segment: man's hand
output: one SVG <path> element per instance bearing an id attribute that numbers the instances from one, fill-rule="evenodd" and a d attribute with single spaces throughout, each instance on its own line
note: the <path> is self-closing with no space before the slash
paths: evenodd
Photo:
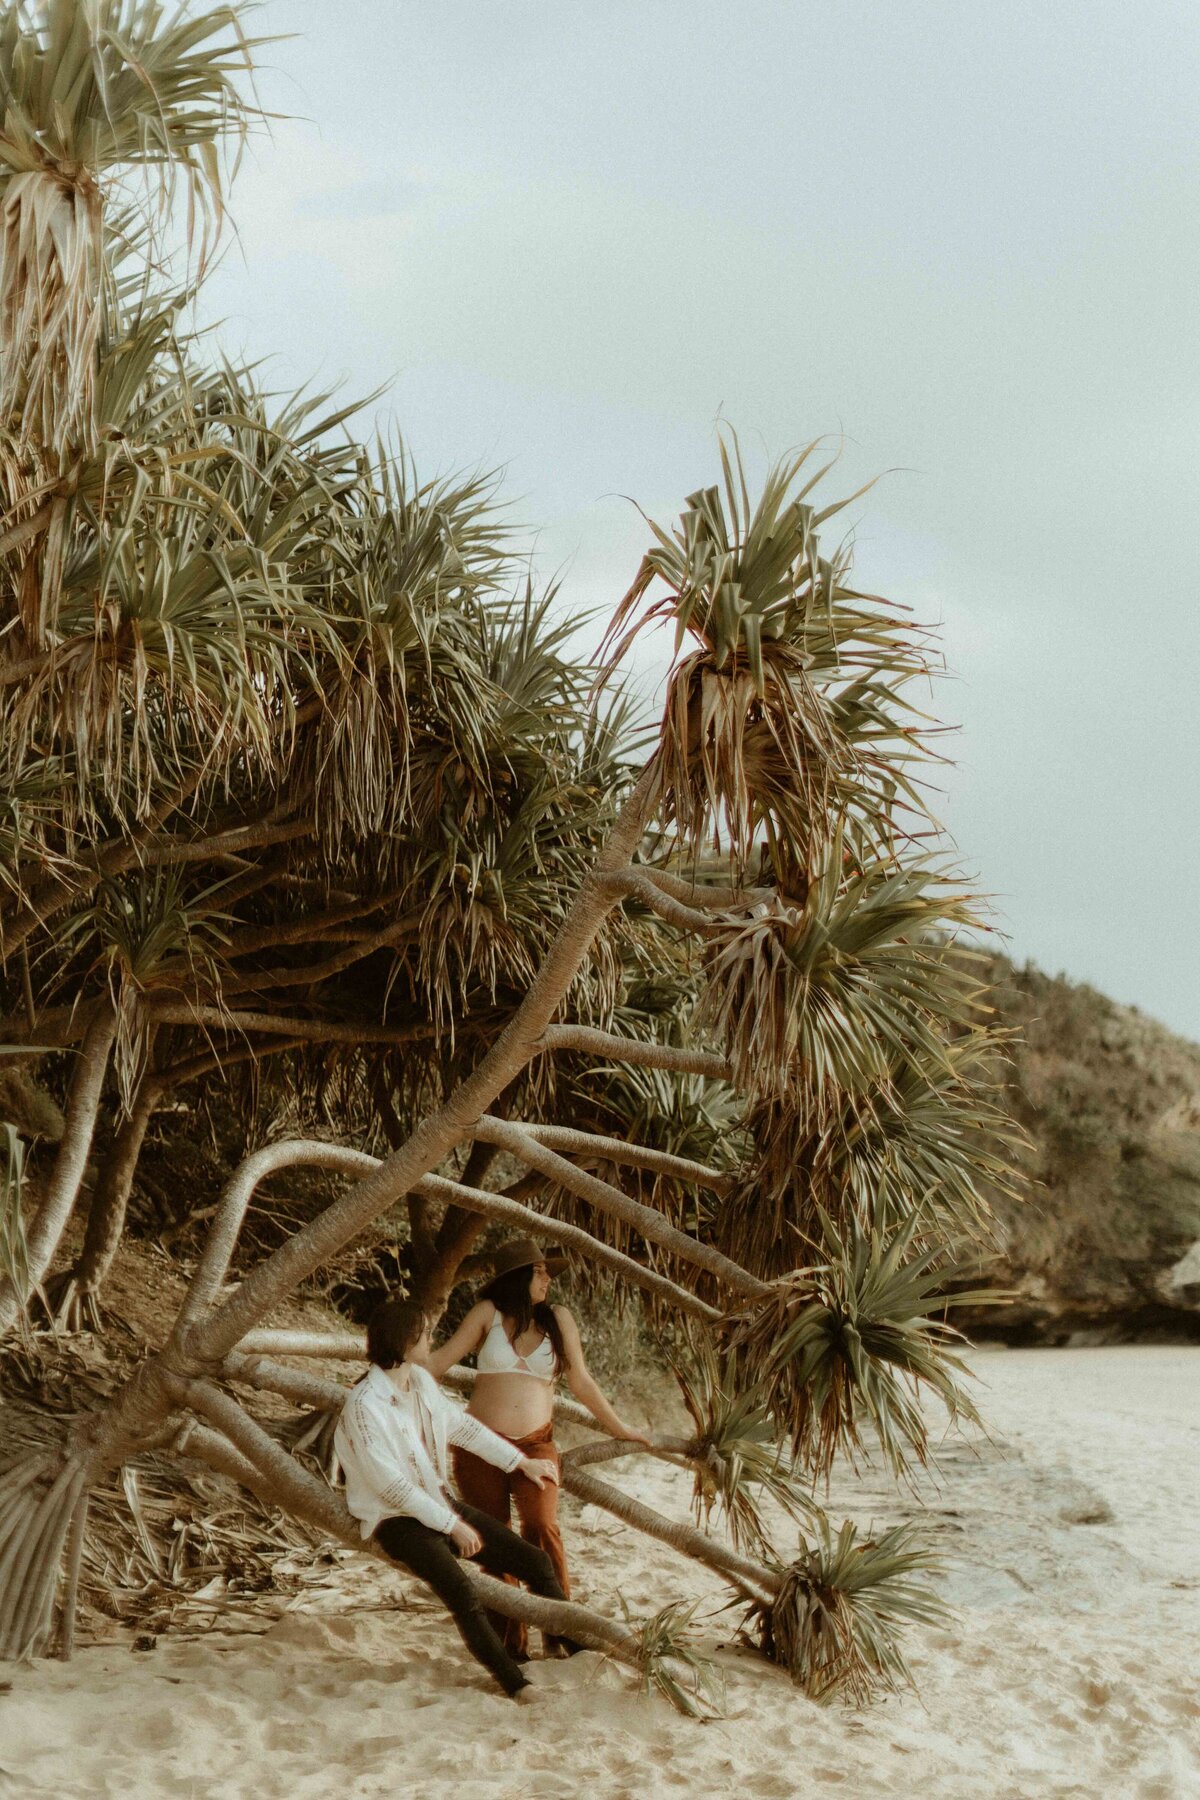
<path id="1" fill-rule="evenodd" d="M 470 1558 L 476 1555 L 482 1547 L 482 1539 L 479 1533 L 461 1517 L 456 1517 L 448 1535 L 464 1557 Z"/>
<path id="2" fill-rule="evenodd" d="M 553 1460 L 523 1457 L 518 1465 L 519 1471 L 540 1488 L 548 1482 L 555 1485 L 559 1484 L 559 1471 Z"/>

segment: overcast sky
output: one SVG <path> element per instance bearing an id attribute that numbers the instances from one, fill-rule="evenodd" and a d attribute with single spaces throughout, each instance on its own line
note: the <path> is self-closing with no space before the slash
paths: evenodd
<path id="1" fill-rule="evenodd" d="M 942 624 L 953 681 L 940 685 L 938 709 L 961 727 L 943 812 L 1019 957 L 1088 981 L 1200 1038 L 1200 767 L 1197 467 L 1200 376 L 1199 10 L 1193 0 L 989 0 L 631 0 L 268 0 L 251 21 L 298 37 L 265 50 L 264 103 L 296 116 L 251 151 L 233 195 L 240 236 L 202 301 L 232 349 L 266 358 L 274 382 L 391 386 L 385 404 L 426 472 L 503 463 L 519 517 L 537 529 L 542 571 L 563 567 L 572 604 L 611 604 L 635 570 L 645 531 L 624 495 L 668 519 L 691 489 L 714 478 L 716 421 L 732 422 L 755 460 L 826 433 L 845 450 L 835 488 L 892 471 L 852 512 L 860 576 Z"/>

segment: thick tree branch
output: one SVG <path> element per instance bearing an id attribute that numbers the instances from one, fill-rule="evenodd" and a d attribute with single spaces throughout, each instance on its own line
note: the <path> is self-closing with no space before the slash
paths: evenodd
<path id="1" fill-rule="evenodd" d="M 518 1121 L 521 1130 L 551 1148 L 576 1157 L 588 1157 L 669 1175 L 717 1191 L 723 1191 L 733 1184 L 735 1176 L 700 1163 L 624 1140 L 537 1122 Z"/>
<path id="2" fill-rule="evenodd" d="M 237 1048 L 208 1052 L 166 1067 L 162 1072 L 163 1084 L 168 1087 L 180 1086 L 219 1069 L 223 1072 L 230 1067 L 243 1062 L 279 1055 L 294 1049 L 311 1040 L 307 1038 L 293 1037 L 255 1044 L 244 1044 Z"/>
<path id="3" fill-rule="evenodd" d="M 147 1017 L 159 1023 L 234 1032 L 254 1031 L 292 1037 L 298 1042 L 339 1042 L 353 1044 L 377 1043 L 407 1045 L 427 1039 L 433 1035 L 433 1027 L 424 1021 L 408 1026 L 356 1025 L 330 1020 L 312 1020 L 257 1011 L 235 1010 L 165 999 L 147 1001 L 144 1010 Z"/>
<path id="4" fill-rule="evenodd" d="M 283 1168 L 301 1165 L 331 1168 L 341 1172 L 363 1173 L 378 1167 L 377 1159 L 357 1151 L 316 1140 L 286 1140 L 260 1148 L 244 1159 L 222 1191 L 207 1241 L 177 1319 L 173 1339 L 177 1341 L 213 1301 L 225 1279 L 244 1219 L 257 1184 L 267 1175 Z"/>
<path id="5" fill-rule="evenodd" d="M 28 1235 L 26 1271 L 20 1286 L 13 1278 L 0 1278 L 0 1335 L 7 1331 L 16 1321 L 47 1272 L 78 1195 L 91 1145 L 117 1022 L 111 1006 L 103 1006 L 94 1013 L 71 1075 L 64 1112 L 66 1125 L 47 1187 Z"/>
<path id="6" fill-rule="evenodd" d="M 222 948 L 223 957 L 234 959 L 266 949 L 307 942 L 338 926 L 355 921 L 396 902 L 401 897 L 399 891 L 381 896 L 358 901 L 321 913 L 314 913 L 265 927 L 251 927 L 232 933 Z"/>
<path id="7" fill-rule="evenodd" d="M 666 922 L 686 931 L 704 936 L 714 936 L 720 928 L 705 912 L 684 904 L 662 890 L 645 871 L 631 867 L 605 874 L 602 879 L 604 889 L 622 898 L 636 898 Z"/>
<path id="8" fill-rule="evenodd" d="M 704 1563 L 730 1580 L 744 1594 L 758 1603 L 769 1606 L 780 1583 L 765 1566 L 751 1561 L 689 1524 L 669 1519 L 610 1485 L 564 1461 L 562 1468 L 562 1488 L 585 1503 L 596 1505 L 682 1554 Z"/>
<path id="9" fill-rule="evenodd" d="M 715 1054 L 650 1043 L 572 1023 L 547 1025 L 536 1048 L 541 1054 L 563 1050 L 577 1051 L 631 1064 L 658 1068 L 673 1072 L 697 1074 L 725 1080 L 732 1079 L 732 1069 L 728 1059 Z"/>
<path id="10" fill-rule="evenodd" d="M 230 1352 L 221 1365 L 222 1372 L 228 1379 L 257 1390 L 274 1393 L 305 1407 L 317 1407 L 332 1411 L 340 1408 L 350 1390 L 335 1382 L 322 1379 L 305 1371 L 291 1369 L 267 1357 Z"/>
<path id="11" fill-rule="evenodd" d="M 579 1251 L 590 1259 L 692 1316 L 715 1322 L 722 1317 L 721 1312 L 680 1286 L 598 1240 L 583 1229 L 543 1215 L 488 1191 L 468 1189 L 457 1183 L 435 1176 L 426 1176 L 421 1183 L 422 1190 L 434 1196 L 456 1201 L 459 1205 L 503 1222 L 533 1230 L 540 1239 Z"/>
<path id="12" fill-rule="evenodd" d="M 436 1258 L 436 1245 L 427 1197 L 414 1190 L 405 1197 L 409 1220 L 411 1245 L 416 1265 L 419 1270 L 431 1268 Z M 371 1089 L 380 1121 L 390 1148 L 395 1151 L 401 1148 L 407 1136 L 406 1130 L 396 1111 L 384 1066 L 379 1062 L 373 1071 Z"/>
<path id="13" fill-rule="evenodd" d="M 194 1456 L 245 1486 L 267 1504 L 288 1509 L 314 1528 L 351 1549 L 372 1556 L 392 1569 L 396 1567 L 372 1539 L 364 1539 L 343 1501 L 271 1440 L 236 1404 L 209 1383 L 194 1383 L 189 1398 L 217 1429 L 187 1421 L 172 1444 L 178 1454 Z M 491 1577 L 467 1563 L 487 1608 L 608 1653 L 638 1669 L 641 1663 L 636 1635 L 578 1603 L 549 1601 Z"/>
<path id="14" fill-rule="evenodd" d="M 366 1357 L 366 1331 L 313 1332 L 275 1328 L 264 1328 L 249 1333 L 229 1355 L 236 1358 L 316 1357 L 328 1359 L 363 1362 Z"/>
<path id="15" fill-rule="evenodd" d="M 672 899 L 694 907 L 705 907 L 713 909 L 736 909 L 771 902 L 777 895 L 773 887 L 740 888 L 724 885 L 712 885 L 688 880 L 661 869 L 646 866 L 639 868 L 637 872 L 644 875 Z"/>
<path id="16" fill-rule="evenodd" d="M 297 969 L 283 965 L 268 970 L 250 971 L 222 985 L 226 994 L 234 994 L 303 985 L 317 985 L 367 957 L 379 949 L 388 947 L 414 935 L 421 922 L 421 915 L 413 913 L 367 937 L 358 939 L 347 948 L 322 962 Z"/>
<path id="17" fill-rule="evenodd" d="M 762 1298 L 772 1291 L 767 1285 L 716 1250 L 676 1228 L 655 1209 L 632 1199 L 615 1186 L 585 1171 L 559 1155 L 517 1124 L 484 1115 L 475 1125 L 476 1136 L 504 1148 L 607 1215 L 617 1219 L 684 1262 L 706 1271 L 732 1292 Z"/>
<path id="18" fill-rule="evenodd" d="M 315 829 L 315 822 L 310 818 L 276 823 L 256 822 L 212 836 L 200 838 L 172 837 L 149 841 L 128 865 L 135 861 L 142 866 L 154 866 L 211 860 L 248 849 L 264 847 L 312 835 Z"/>

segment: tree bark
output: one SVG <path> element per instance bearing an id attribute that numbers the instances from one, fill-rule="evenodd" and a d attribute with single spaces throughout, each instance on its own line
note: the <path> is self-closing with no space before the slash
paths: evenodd
<path id="1" fill-rule="evenodd" d="M 27 1276 L 20 1289 L 10 1280 L 0 1280 L 0 1338 L 14 1325 L 47 1272 L 77 1198 L 92 1141 L 116 1023 L 112 1008 L 106 1005 L 95 1012 L 84 1037 L 69 1084 L 65 1110 L 66 1126 L 43 1200 L 27 1236 Z"/>
<path id="2" fill-rule="evenodd" d="M 555 1125 L 523 1120 L 512 1122 L 529 1136 L 550 1148 L 571 1156 L 619 1164 L 668 1175 L 717 1191 L 724 1191 L 736 1180 L 732 1173 L 715 1169 L 686 1158 L 660 1151 L 625 1140 Z"/>
<path id="3" fill-rule="evenodd" d="M 682 1073 L 693 1073 L 728 1081 L 732 1076 L 732 1066 L 728 1059 L 716 1054 L 657 1044 L 573 1023 L 548 1025 L 535 1049 L 540 1053 L 551 1053 L 557 1050 L 577 1051 L 617 1061 Z"/>
<path id="4" fill-rule="evenodd" d="M 597 1210 L 637 1231 L 644 1239 L 670 1251 L 679 1260 L 706 1271 L 731 1291 L 761 1298 L 772 1292 L 768 1285 L 708 1245 L 673 1226 L 657 1210 L 632 1199 L 610 1183 L 592 1175 L 562 1157 L 521 1126 L 485 1115 L 475 1125 L 476 1136 L 506 1149 L 573 1194 L 585 1199 Z"/>
<path id="5" fill-rule="evenodd" d="M 237 1032 L 255 1031 L 292 1037 L 298 1041 L 339 1042 L 354 1044 L 381 1043 L 404 1046 L 433 1036 L 432 1027 L 425 1021 L 403 1027 L 365 1024 L 361 1026 L 334 1021 L 278 1015 L 269 1012 L 238 1010 L 173 1001 L 158 1001 L 147 1004 L 146 1015 L 156 1023 L 187 1026 L 202 1026 L 220 1031 Z"/>
<path id="6" fill-rule="evenodd" d="M 562 1463 L 562 1487 L 580 1500 L 603 1508 L 624 1522 L 666 1544 L 680 1554 L 702 1562 L 733 1583 L 749 1598 L 769 1606 L 779 1584 L 778 1577 L 765 1566 L 743 1557 L 689 1524 L 669 1519 L 618 1489 L 572 1465 L 568 1455 Z"/>
<path id="7" fill-rule="evenodd" d="M 632 867 L 605 875 L 603 879 L 609 890 L 621 897 L 636 898 L 668 923 L 701 936 L 714 936 L 721 927 L 708 913 L 680 901 L 653 881 L 645 870 Z"/>
<path id="8" fill-rule="evenodd" d="M 699 906 L 718 909 L 741 908 L 769 902 L 776 897 L 777 891 L 774 887 L 739 888 L 726 885 L 702 883 L 699 879 L 689 880 L 662 869 L 640 864 L 636 872 L 645 876 L 669 896 L 693 907 Z"/>
<path id="9" fill-rule="evenodd" d="M 124 1229 L 127 1205 L 146 1131 L 166 1085 L 162 1077 L 148 1070 L 142 1077 L 130 1115 L 119 1128 L 103 1164 L 90 1205 L 83 1246 L 74 1268 L 67 1272 L 56 1289 L 51 1289 L 50 1310 L 57 1323 L 69 1330 L 100 1328 L 99 1294 L 120 1245 Z"/>

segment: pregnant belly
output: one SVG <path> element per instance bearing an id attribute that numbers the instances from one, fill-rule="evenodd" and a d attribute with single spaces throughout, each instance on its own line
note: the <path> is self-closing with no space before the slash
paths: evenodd
<path id="1" fill-rule="evenodd" d="M 468 1410 L 473 1417 L 505 1437 L 519 1439 L 543 1428 L 551 1418 L 553 1410 L 553 1384 L 529 1375 L 485 1374 L 477 1376 Z"/>

